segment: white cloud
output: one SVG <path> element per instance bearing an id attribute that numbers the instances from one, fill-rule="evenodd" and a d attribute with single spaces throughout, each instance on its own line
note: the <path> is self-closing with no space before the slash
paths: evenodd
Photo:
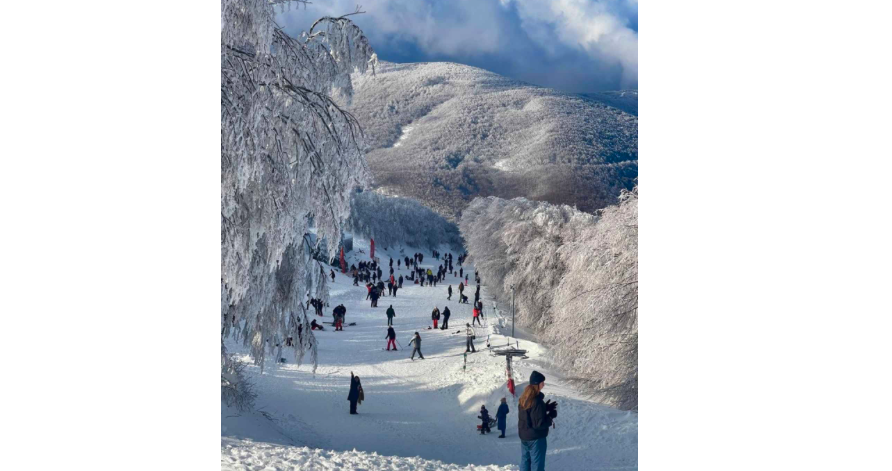
<path id="1" fill-rule="evenodd" d="M 532 71 L 541 62 L 529 54 L 547 54 L 552 59 L 564 56 L 573 61 L 567 50 L 583 51 L 591 60 L 591 74 L 621 74 L 621 87 L 637 87 L 637 32 L 626 25 L 630 15 L 637 24 L 637 0 L 367 0 L 362 2 L 364 13 L 353 18 L 373 40 L 384 38 L 408 42 L 427 54 L 452 57 L 456 62 L 486 54 L 494 55 L 505 54 L 505 59 L 521 64 Z M 351 12 L 356 8 L 356 0 L 317 0 L 307 8 L 280 15 L 279 21 L 292 32 L 306 28 L 315 17 L 327 15 L 336 16 Z M 536 45 L 538 50 L 533 51 L 526 45 Z"/>

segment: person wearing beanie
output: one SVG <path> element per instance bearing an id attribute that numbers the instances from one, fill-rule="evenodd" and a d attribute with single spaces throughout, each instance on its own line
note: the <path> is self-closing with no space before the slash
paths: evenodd
<path id="1" fill-rule="evenodd" d="M 521 440 L 522 455 L 520 467 L 520 471 L 544 471 L 548 431 L 557 415 L 557 403 L 545 402 L 543 393 L 541 392 L 545 385 L 545 376 L 537 371 L 533 371 L 530 376 L 530 380 L 518 402 L 519 411 L 518 428 L 518 434 Z"/>

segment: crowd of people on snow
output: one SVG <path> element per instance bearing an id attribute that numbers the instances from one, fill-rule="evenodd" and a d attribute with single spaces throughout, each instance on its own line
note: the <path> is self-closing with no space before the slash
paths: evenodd
<path id="1" fill-rule="evenodd" d="M 459 271 L 454 270 L 452 253 L 442 254 L 434 249 L 432 253 L 434 259 L 443 262 L 435 269 L 419 267 L 425 256 L 420 253 L 396 259 L 397 269 L 408 268 L 408 276 L 394 276 L 394 259 L 389 260 L 389 276 L 385 277 L 379 259 L 351 265 L 349 272 L 353 279 L 354 287 L 364 283 L 367 289 L 367 300 L 371 300 L 371 307 L 376 307 L 380 296 L 395 296 L 406 280 L 418 285 L 434 287 L 450 274 L 460 279 L 458 286 L 459 303 L 470 304 L 468 296 L 463 293 L 469 286 L 469 273 L 462 268 L 468 254 L 458 255 L 457 260 Z M 544 400 L 545 376 L 533 370 L 528 384 L 519 399 L 518 435 L 521 441 L 521 471 L 544 470 L 548 431 L 557 415 L 557 403 Z M 480 291 L 481 280 L 476 269 L 474 273 L 475 289 L 471 322 L 465 325 L 466 353 L 476 353 L 474 342 L 476 335 L 474 325 L 482 326 L 484 315 Z M 502 397 L 494 419 L 483 404 L 480 410 L 480 435 L 491 433 L 491 428 L 494 424 L 500 432 L 499 438 L 505 438 L 507 416 L 510 412 L 506 398 Z M 350 414 L 358 414 L 357 407 L 364 399 L 364 391 L 359 377 L 351 373 L 349 396 Z M 397 337 L 393 324 L 396 313 L 392 303 L 386 310 L 387 324 L 386 351 L 397 351 Z M 447 330 L 451 313 L 447 305 L 441 310 L 436 306 L 430 314 L 434 330 Z M 341 303 L 332 310 L 334 331 L 342 331 L 345 324 L 346 307 Z M 421 334 L 416 331 L 408 344 L 412 349 L 410 359 L 414 361 L 416 354 L 423 360 Z M 312 306 L 317 316 L 323 316 L 323 299 L 311 298 L 307 302 L 307 310 Z M 314 318 L 309 326 L 313 330 L 325 330 Z M 452 300 L 453 290 L 451 283 L 447 289 L 447 300 Z M 289 336 L 285 345 L 293 345 L 293 339 Z M 331 269 L 330 276 L 335 281 L 335 273 Z M 301 337 L 302 325 L 297 332 Z"/>

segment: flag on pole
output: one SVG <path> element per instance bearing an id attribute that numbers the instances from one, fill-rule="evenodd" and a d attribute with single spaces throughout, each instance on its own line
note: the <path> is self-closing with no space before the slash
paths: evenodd
<path id="1" fill-rule="evenodd" d="M 372 260 L 374 260 L 375 250 L 375 244 L 374 239 L 371 239 L 370 248 L 370 256 Z"/>
<path id="2" fill-rule="evenodd" d="M 346 273 L 346 264 L 344 252 L 344 248 L 342 247 L 341 246 L 340 257 L 340 264 L 342 272 L 342 273 Z"/>

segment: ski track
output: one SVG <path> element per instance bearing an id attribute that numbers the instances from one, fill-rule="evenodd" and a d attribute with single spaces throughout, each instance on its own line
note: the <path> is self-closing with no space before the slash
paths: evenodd
<path id="1" fill-rule="evenodd" d="M 263 374 L 253 364 L 247 371 L 257 390 L 256 410 L 264 412 L 238 413 L 222 407 L 222 465 L 224 469 L 330 469 L 319 456 L 307 458 L 315 453 L 344 462 L 342 469 L 454 469 L 494 465 L 491 469 L 518 469 L 520 450 L 516 401 L 507 390 L 504 358 L 491 355 L 485 347 L 487 334 L 493 346 L 504 346 L 508 340 L 497 332 L 510 327 L 510 319 L 496 319 L 484 285 L 480 290 L 487 322 L 483 328 L 477 327 L 476 353 L 467 355 L 467 371 L 462 370 L 465 342 L 464 325 L 472 320 L 471 305 L 457 303 L 459 278 L 448 276 L 446 282 L 424 288 L 406 281 L 396 297 L 380 297 L 378 308 L 370 308 L 364 284 L 354 287 L 350 276 L 338 273 L 322 320 L 329 323 L 333 306 L 343 303 L 347 309 L 346 322 L 357 322 L 337 333 L 327 324 L 325 332 L 316 331 L 319 363 L 315 375 L 310 365 L 296 366 L 292 353 L 285 357 L 288 364 L 268 365 Z M 556 427 L 549 432 L 547 469 L 572 470 L 637 470 L 637 414 L 591 402 L 565 381 L 548 359 L 547 350 L 532 341 L 520 340 L 520 347 L 528 350 L 529 359 L 513 361 L 518 398 L 533 368 L 546 375 L 545 395 L 560 403 Z M 476 433 L 477 415 L 483 403 L 494 417 L 501 397 L 507 397 L 509 409 L 505 439 L 497 439 L 498 430 L 484 437 Z M 420 266 L 434 270 L 440 263 L 425 249 L 377 250 L 386 277 L 389 258 L 423 252 L 425 257 Z M 358 408 L 359 415 L 349 416 L 347 396 L 351 371 L 361 377 L 366 399 Z M 385 352 L 386 308 L 392 304 L 397 314 L 393 324 L 401 347 L 398 352 Z M 449 331 L 427 330 L 432 323 L 429 315 L 434 307 L 448 306 L 452 312 Z M 424 359 L 410 360 L 408 342 L 416 330 L 421 334 Z M 357 248 L 369 252 L 368 241 L 356 238 L 347 264 L 358 262 Z M 231 352 L 245 353 L 247 349 L 227 338 L 226 345 Z M 474 291 L 473 267 L 465 264 L 472 285 L 465 291 L 472 300 Z M 343 461 L 340 452 L 370 453 Z M 394 259 L 395 278 L 409 273 L 404 266 L 398 270 Z M 453 301 L 446 301 L 448 284 L 453 284 Z M 422 459 L 400 462 L 398 457 Z M 302 447 L 325 449 L 312 451 Z"/>

